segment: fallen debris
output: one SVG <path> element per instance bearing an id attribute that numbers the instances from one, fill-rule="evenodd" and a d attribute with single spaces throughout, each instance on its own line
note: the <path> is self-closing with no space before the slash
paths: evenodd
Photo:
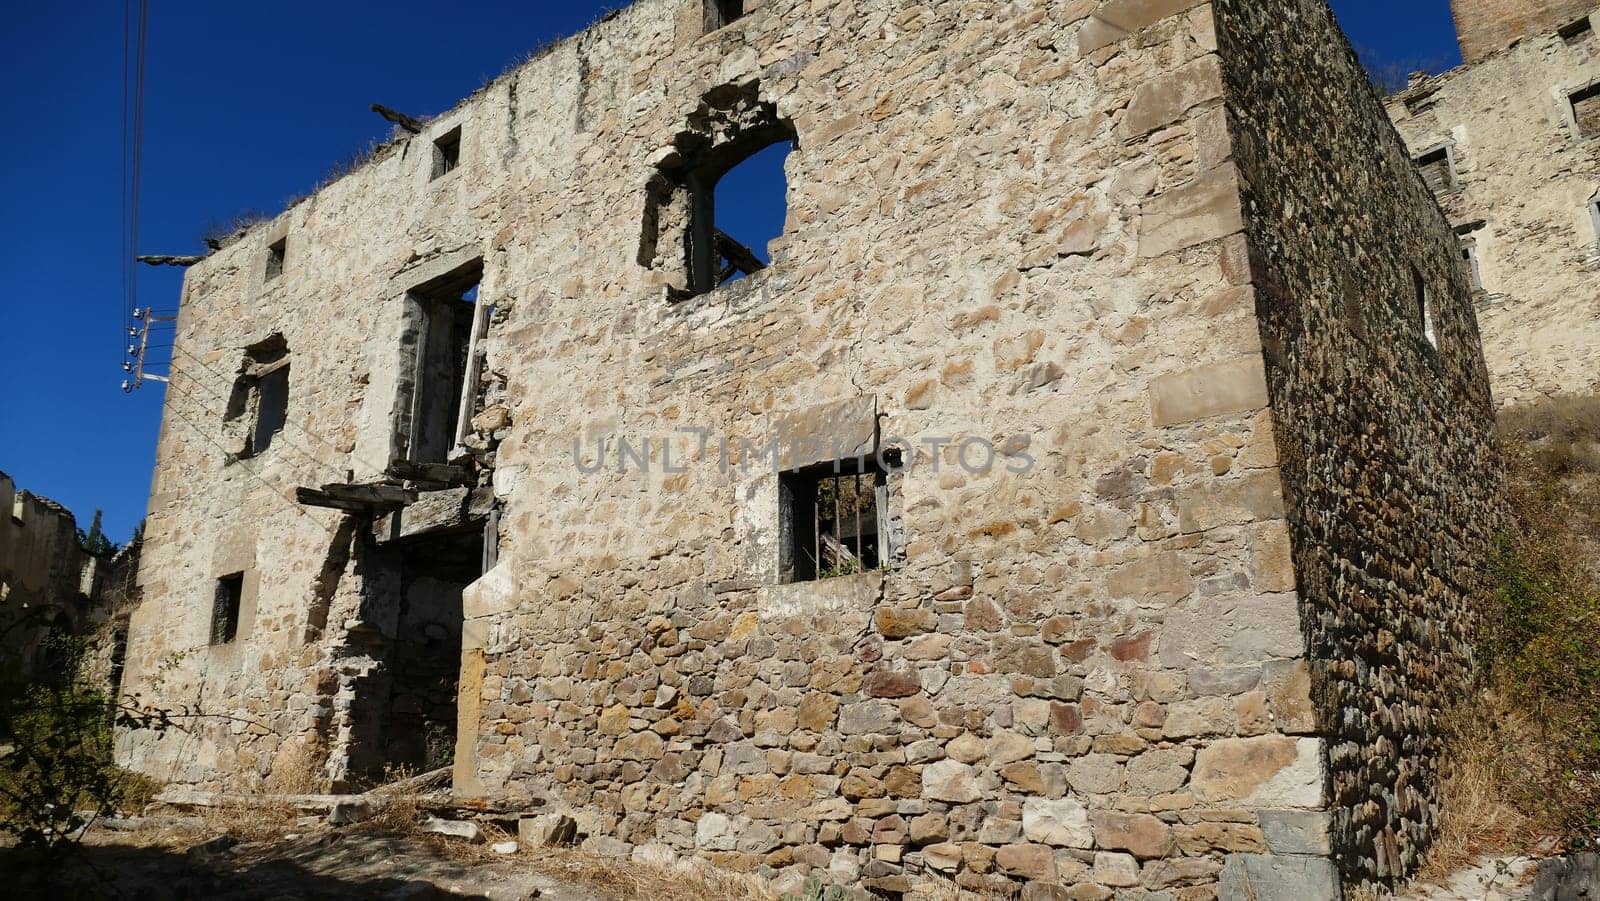
<path id="1" fill-rule="evenodd" d="M 424 831 L 461 839 L 473 844 L 482 843 L 484 839 L 481 827 L 475 821 L 447 820 L 431 817 L 426 817 L 419 824 L 418 828 Z"/>

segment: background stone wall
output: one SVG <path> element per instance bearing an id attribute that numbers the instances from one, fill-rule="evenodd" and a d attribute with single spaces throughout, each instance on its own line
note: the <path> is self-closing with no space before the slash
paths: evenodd
<path id="1" fill-rule="evenodd" d="M 1231 125 L 1243 180 L 1255 282 L 1295 560 L 1309 642 L 1318 720 L 1327 728 L 1335 858 L 1348 881 L 1391 882 L 1413 872 L 1437 822 L 1442 714 L 1470 676 L 1469 597 L 1492 550 L 1500 481 L 1493 441 L 1489 385 L 1464 272 L 1454 261 L 1454 238 L 1372 93 L 1354 88 L 1365 77 L 1347 43 L 1327 40 L 1332 13 L 1322 0 L 1292 0 L 1289 13 L 1241 0 L 1219 0 L 1216 9 Z M 1439 347 L 1430 345 L 1419 309 L 1419 287 L 1425 292 Z"/>
<path id="2" fill-rule="evenodd" d="M 1593 0 L 1450 0 L 1464 59 L 1470 64 L 1507 46 L 1517 39 L 1550 32 L 1575 20 L 1593 8 Z"/>
<path id="3" fill-rule="evenodd" d="M 1517 405 L 1560 394 L 1583 395 L 1600 391 L 1600 228 L 1590 210 L 1600 198 L 1600 134 L 1584 134 L 1574 124 L 1568 94 L 1600 80 L 1600 33 L 1567 41 L 1553 29 L 1588 11 L 1600 26 L 1600 7 L 1588 0 L 1567 19 L 1547 23 L 1516 46 L 1439 76 L 1419 81 L 1387 103 L 1390 114 L 1415 157 L 1442 145 L 1449 146 L 1457 181 L 1437 196 L 1451 222 L 1475 248 L 1484 289 L 1477 297 L 1479 319 L 1497 403 Z"/>

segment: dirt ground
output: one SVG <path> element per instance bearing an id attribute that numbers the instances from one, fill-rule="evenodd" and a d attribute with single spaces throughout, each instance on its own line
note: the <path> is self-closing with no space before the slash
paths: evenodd
<path id="1" fill-rule="evenodd" d="M 0 849 L 0 898 L 125 899 L 129 901 L 287 899 L 385 899 L 413 901 L 432 899 L 491 899 L 495 901 L 629 901 L 636 898 L 670 901 L 700 899 L 769 899 L 775 897 L 753 879 L 688 868 L 648 867 L 560 849 L 497 856 L 486 847 L 419 833 L 400 834 L 365 825 L 336 828 L 321 826 L 270 841 L 240 841 L 198 823 L 168 822 L 155 829 L 92 831 L 79 848 L 52 866 L 41 866 L 10 849 Z"/>

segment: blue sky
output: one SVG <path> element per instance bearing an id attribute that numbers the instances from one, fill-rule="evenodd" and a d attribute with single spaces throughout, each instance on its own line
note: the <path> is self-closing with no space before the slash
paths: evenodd
<path id="1" fill-rule="evenodd" d="M 0 291 L 0 467 L 22 487 L 61 501 L 86 525 L 96 508 L 105 508 L 107 534 L 124 541 L 143 517 L 163 397 L 158 383 L 127 397 L 119 390 L 124 329 L 119 260 L 123 6 L 103 1 L 84 4 L 12 4 L 0 40 L 0 113 L 11 137 L 0 142 L 0 260 L 8 277 Z M 613 4 L 583 0 L 555 3 L 390 0 L 380 5 L 281 0 L 266 5 L 193 0 L 153 0 L 151 7 L 139 253 L 194 253 L 207 226 L 253 208 L 275 214 L 356 148 L 387 133 L 387 125 L 366 109 L 375 101 L 421 116 L 447 109 L 535 46 L 579 30 Z M 1447 0 L 1333 0 L 1353 43 L 1374 58 L 1441 68 L 1458 63 Z M 180 272 L 138 267 L 140 305 L 169 309 L 177 304 Z M 771 181 L 757 176 L 728 190 L 772 192 Z M 734 231 L 759 224 L 729 223 Z"/>

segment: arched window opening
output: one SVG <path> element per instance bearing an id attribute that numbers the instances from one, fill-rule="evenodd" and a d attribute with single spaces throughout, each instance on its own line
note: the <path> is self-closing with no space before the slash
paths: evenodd
<path id="1" fill-rule="evenodd" d="M 718 269 L 716 276 L 717 287 L 752 273 L 751 265 L 768 266 L 771 261 L 769 244 L 784 234 L 788 210 L 786 162 L 793 148 L 792 142 L 785 141 L 760 150 L 724 174 L 714 189 L 713 223 L 717 233 Z"/>
<path id="2" fill-rule="evenodd" d="M 785 161 L 797 146 L 794 126 L 778 116 L 774 105 L 760 101 L 758 83 L 720 88 L 710 93 L 689 120 L 689 128 L 675 136 L 673 147 L 658 162 L 659 172 L 648 190 L 639 263 L 662 273 L 670 298 L 680 300 L 702 295 L 767 267 L 771 261 L 768 243 L 782 234 L 787 217 L 788 180 Z"/>

